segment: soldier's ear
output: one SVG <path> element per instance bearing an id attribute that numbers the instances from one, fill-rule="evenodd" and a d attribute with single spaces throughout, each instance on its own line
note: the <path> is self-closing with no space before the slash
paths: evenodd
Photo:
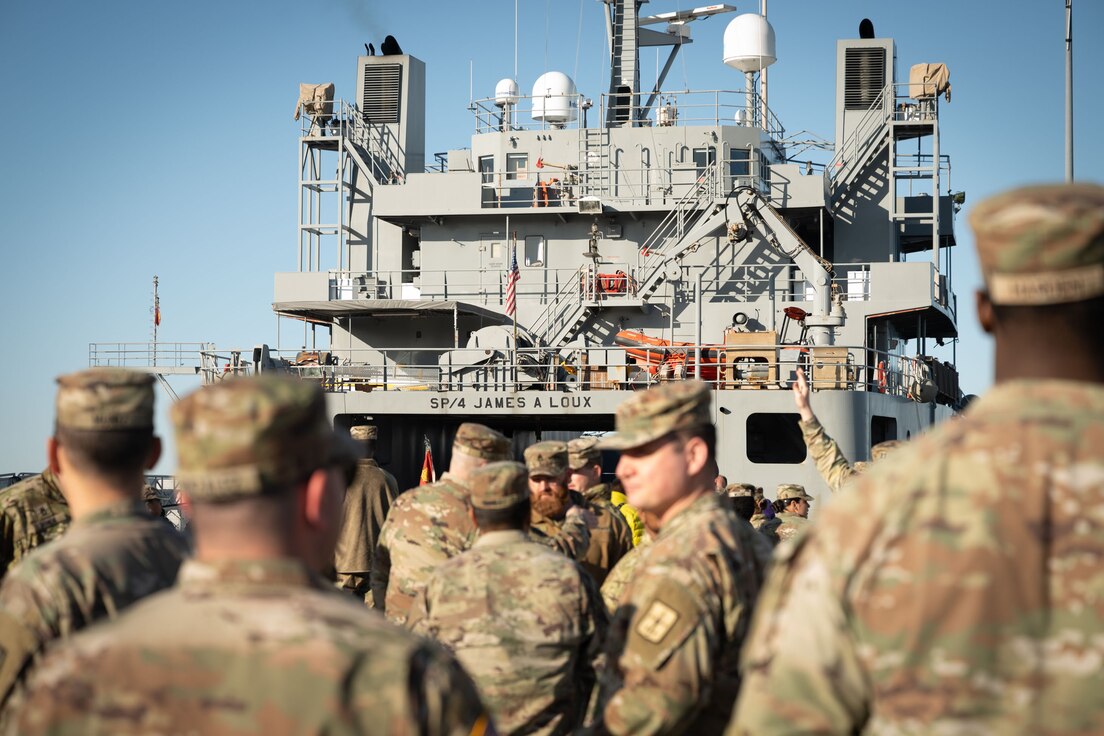
<path id="1" fill-rule="evenodd" d="M 59 445 L 55 437 L 50 437 L 47 441 L 47 464 L 51 472 L 56 475 L 60 472 L 60 467 L 58 459 Z"/>
<path id="2" fill-rule="evenodd" d="M 706 441 L 700 437 L 694 436 L 685 441 L 683 449 L 687 464 L 688 475 L 692 477 L 708 470 L 712 482 L 717 474 L 715 470 L 715 463 L 711 462 Z"/>
<path id="3" fill-rule="evenodd" d="M 304 519 L 310 527 L 325 526 L 327 514 L 334 513 L 327 500 L 327 491 L 329 470 L 325 468 L 320 468 L 313 471 L 302 488 L 302 511 Z"/>
<path id="4" fill-rule="evenodd" d="M 976 290 L 975 295 L 976 307 L 979 323 L 983 330 L 988 334 L 992 334 L 995 327 L 995 317 L 993 305 L 987 294 L 984 290 Z"/>
<path id="5" fill-rule="evenodd" d="M 151 470 L 155 467 L 161 456 L 163 449 L 161 438 L 155 435 L 152 440 L 149 456 L 145 467 L 147 470 Z"/>

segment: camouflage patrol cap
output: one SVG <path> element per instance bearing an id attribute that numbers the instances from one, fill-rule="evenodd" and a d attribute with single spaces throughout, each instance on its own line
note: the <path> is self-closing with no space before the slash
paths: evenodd
<path id="1" fill-rule="evenodd" d="M 468 485 L 472 506 L 478 509 L 490 510 L 507 509 L 529 500 L 528 473 L 526 466 L 514 461 L 501 461 L 491 463 L 473 471 L 468 478 Z"/>
<path id="2" fill-rule="evenodd" d="M 802 499 L 811 502 L 815 499 L 808 495 L 802 485 L 798 484 L 782 484 L 777 487 L 776 498 L 780 500 Z"/>
<path id="3" fill-rule="evenodd" d="M 562 476 L 568 469 L 568 444 L 561 441 L 543 441 L 530 446 L 523 451 L 528 471 L 530 476 Z"/>
<path id="4" fill-rule="evenodd" d="M 500 433 L 486 426 L 475 423 L 462 423 L 458 429 L 454 439 L 453 450 L 467 455 L 492 461 L 501 461 L 509 458 L 511 445 L 510 440 Z"/>
<path id="5" fill-rule="evenodd" d="M 1104 186 L 1083 183 L 1024 187 L 997 195 L 978 204 L 970 214 L 970 223 L 974 231 L 979 260 L 990 300 L 997 305 L 1043 305 L 1082 301 L 1104 295 Z"/>
<path id="6" fill-rule="evenodd" d="M 173 406 L 171 414 L 175 429 L 178 454 L 178 482 L 199 502 L 215 502 L 262 494 L 289 484 L 300 482 L 315 470 L 335 465 L 352 466 L 360 454 L 359 447 L 343 432 L 335 432 L 328 422 L 322 390 L 318 384 L 278 375 L 233 379 L 199 389 Z"/>
<path id="7" fill-rule="evenodd" d="M 358 425 L 350 427 L 350 435 L 352 439 L 359 441 L 377 440 L 378 436 L 378 428 L 373 425 Z"/>
<path id="8" fill-rule="evenodd" d="M 712 424 L 711 411 L 711 395 L 707 385 L 699 381 L 681 381 L 664 384 L 639 393 L 623 403 L 616 410 L 616 434 L 603 437 L 598 446 L 603 449 L 623 450 L 641 446 L 658 439 L 674 431 L 700 428 Z"/>
<path id="9" fill-rule="evenodd" d="M 731 498 L 744 497 L 754 498 L 758 489 L 755 485 L 746 483 L 732 483 L 727 486 L 724 491 L 725 495 Z"/>
<path id="10" fill-rule="evenodd" d="M 874 445 L 871 449 L 871 461 L 880 460 L 903 444 L 903 442 L 898 440 L 889 440 Z"/>
<path id="11" fill-rule="evenodd" d="M 580 437 L 567 442 L 568 452 L 568 465 L 571 470 L 580 470 L 601 462 L 601 450 L 598 446 L 599 440 L 595 437 Z"/>
<path id="12" fill-rule="evenodd" d="M 152 375 L 118 368 L 94 368 L 57 377 L 59 387 L 56 398 L 56 421 L 58 426 L 79 430 L 105 431 L 116 430 L 153 429 L 154 380 Z"/>

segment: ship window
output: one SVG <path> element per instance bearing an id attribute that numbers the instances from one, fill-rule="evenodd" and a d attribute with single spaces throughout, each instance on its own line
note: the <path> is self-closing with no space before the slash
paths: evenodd
<path id="1" fill-rule="evenodd" d="M 750 166 L 751 154 L 750 150 L 742 148 L 732 148 L 730 155 L 730 176 L 737 177 L 743 177 L 750 176 Z"/>
<path id="2" fill-rule="evenodd" d="M 499 241 L 494 241 L 490 243 L 490 259 L 493 261 L 501 261 L 503 258 L 503 243 Z"/>
<path id="3" fill-rule="evenodd" d="M 716 161 L 716 148 L 712 146 L 705 148 L 699 148 L 693 149 L 693 159 L 697 176 L 702 176 L 708 167 L 714 165 Z"/>
<path id="4" fill-rule="evenodd" d="M 524 246 L 524 265 L 528 267 L 540 267 L 544 266 L 545 258 L 545 241 L 544 236 L 526 236 Z"/>
<path id="5" fill-rule="evenodd" d="M 872 446 L 885 441 L 896 440 L 898 436 L 897 427 L 897 423 L 896 418 L 877 415 L 871 416 L 870 441 Z"/>
<path id="6" fill-rule="evenodd" d="M 796 413 L 756 413 L 748 416 L 746 426 L 747 457 L 751 462 L 765 464 L 799 464 L 805 460 L 807 452 L 799 424 L 800 416 Z"/>
<path id="7" fill-rule="evenodd" d="M 479 157 L 479 170 L 481 174 L 482 184 L 493 183 L 494 159 L 493 155 Z"/>
<path id="8" fill-rule="evenodd" d="M 506 160 L 506 178 L 509 180 L 515 180 L 528 178 L 527 164 L 528 158 L 527 153 L 512 153 L 507 155 Z"/>

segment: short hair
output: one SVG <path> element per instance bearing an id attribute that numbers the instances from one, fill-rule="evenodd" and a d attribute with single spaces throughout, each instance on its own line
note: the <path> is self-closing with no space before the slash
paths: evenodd
<path id="1" fill-rule="evenodd" d="M 78 471 L 112 479 L 125 477 L 145 471 L 153 446 L 154 436 L 151 428 L 106 430 L 95 430 L 77 429 L 60 425 L 55 427 L 54 438 L 65 450 L 68 457 Z"/>
<path id="2" fill-rule="evenodd" d="M 1071 325 L 1090 325 L 1104 323 L 1104 295 L 1081 301 L 1044 305 L 1010 305 L 992 304 L 993 311 L 997 321 L 1006 324 L 1023 324 L 1060 322 Z"/>
<path id="3" fill-rule="evenodd" d="M 707 468 L 713 468 L 713 477 L 720 475 L 718 466 L 716 460 L 716 429 L 714 424 L 711 423 L 688 429 L 676 430 L 676 434 L 683 443 L 693 438 L 701 438 L 707 447 L 709 464 L 707 464 Z"/>
<path id="4" fill-rule="evenodd" d="M 522 501 L 505 509 L 483 509 L 473 507 L 473 513 L 477 526 L 481 529 L 506 528 L 519 530 L 530 517 L 530 510 L 531 506 L 530 499 L 526 498 Z"/>
<path id="5" fill-rule="evenodd" d="M 741 497 L 729 497 L 732 507 L 738 516 L 749 521 L 756 511 L 755 499 L 751 496 L 743 496 Z"/>

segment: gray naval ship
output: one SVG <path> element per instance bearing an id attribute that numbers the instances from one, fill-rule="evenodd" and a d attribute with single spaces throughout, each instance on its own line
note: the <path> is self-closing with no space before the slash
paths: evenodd
<path id="1" fill-rule="evenodd" d="M 337 428 L 369 421 L 381 427 L 377 458 L 407 487 L 417 484 L 427 444 L 439 469 L 447 465 L 452 434 L 461 422 L 477 420 L 513 436 L 517 451 L 534 440 L 613 430 L 615 409 L 635 391 L 666 381 L 700 379 L 712 385 L 721 471 L 730 479 L 772 488 L 780 482 L 802 482 L 814 495 L 828 492 L 804 447 L 790 385 L 801 366 L 815 388 L 814 409 L 850 460 L 865 460 L 875 442 L 908 438 L 952 414 L 962 400 L 955 366 L 929 353 L 957 336 L 956 301 L 949 282 L 955 215 L 962 196 L 949 191 L 949 161 L 939 146 L 940 96 L 950 90 L 943 64 L 915 64 L 899 76 L 896 44 L 867 30 L 836 44 L 835 140 L 821 162 L 798 160 L 799 149 L 767 104 L 765 70 L 775 59 L 775 35 L 765 17 L 726 5 L 642 16 L 642 0 L 604 0 L 611 62 L 608 91 L 592 100 L 581 95 L 568 75 L 549 71 L 534 82 L 529 96 L 510 78 L 470 105 L 475 124 L 469 147 L 426 156 L 426 64 L 403 52 L 357 58 L 355 100 L 334 99 L 333 85 L 302 85 L 300 98 L 298 271 L 275 274 L 274 309 L 281 320 L 301 322 L 305 349 L 288 352 L 262 345 L 250 351 L 203 351 L 207 381 L 242 372 L 287 371 L 322 384 Z M 729 15 L 722 55 L 744 80 L 743 90 L 665 90 L 662 82 L 697 19 Z M 655 46 L 668 55 L 654 88 L 641 88 L 640 51 Z"/>

